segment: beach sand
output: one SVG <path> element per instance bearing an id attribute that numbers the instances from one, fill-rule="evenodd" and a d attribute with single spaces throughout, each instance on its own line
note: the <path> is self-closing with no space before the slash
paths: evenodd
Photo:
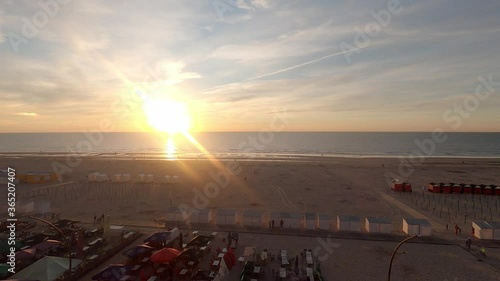
<path id="1" fill-rule="evenodd" d="M 466 221 L 459 215 L 455 218 L 438 215 L 434 207 L 440 195 L 431 196 L 420 188 L 431 182 L 457 182 L 483 184 L 500 184 L 500 159 L 446 159 L 428 158 L 423 164 L 414 166 L 409 170 L 397 158 L 341 158 L 313 157 L 269 161 L 261 160 L 142 160 L 99 158 L 86 158 L 69 173 L 64 174 L 64 184 L 20 184 L 17 188 L 18 206 L 29 201 L 50 203 L 50 212 L 60 213 L 62 217 L 92 223 L 93 217 L 103 214 L 109 215 L 113 224 L 144 226 L 162 226 L 167 207 L 184 204 L 193 208 L 229 208 L 241 211 L 249 209 L 263 210 L 268 214 L 273 211 L 326 213 L 334 217 L 339 214 L 366 216 L 385 216 L 392 219 L 395 234 L 402 234 L 402 217 L 414 217 L 430 219 L 434 231 L 433 235 L 461 245 L 467 236 L 470 226 L 470 219 Z M 500 265 L 499 258 L 490 258 L 484 263 L 474 263 L 470 270 L 453 271 L 467 258 L 475 262 L 475 257 L 464 252 L 459 246 L 412 246 L 405 248 L 409 252 L 419 251 L 418 258 L 401 256 L 395 264 L 395 277 L 414 276 L 407 280 L 443 280 L 445 276 L 450 280 L 474 280 L 474 276 L 496 276 Z M 367 264 L 367 274 L 384 277 L 389 252 L 395 246 L 395 242 L 344 240 L 340 249 L 335 251 L 335 258 L 323 264 L 326 277 L 342 280 L 367 280 L 365 273 L 357 269 L 357 264 Z M 178 175 L 180 183 L 175 184 L 89 183 L 86 176 L 93 172 L 105 173 L 109 175 L 129 173 L 133 176 L 140 174 L 153 174 L 156 180 L 165 175 Z M 30 171 L 51 171 L 55 159 L 36 155 L 35 157 L 0 158 L 0 168 L 14 167 L 18 174 Z M 312 247 L 316 244 L 314 236 L 310 238 L 275 235 L 269 241 L 251 242 L 258 247 L 272 247 L 264 243 L 282 243 L 281 247 L 303 243 L 303 247 Z M 414 191 L 412 195 L 391 192 L 389 182 L 394 178 L 412 183 Z M 439 274 L 439 279 L 426 275 L 429 271 L 422 268 L 443 269 L 446 274 Z M 455 222 L 464 229 L 464 234 L 455 237 L 452 229 Z M 499 195 L 483 199 L 491 208 L 499 199 Z M 449 256 L 454 258 L 432 265 L 431 260 Z M 222 180 L 228 181 L 227 186 L 223 184 L 215 191 L 214 184 Z M 6 202 L 0 202 L 2 216 L 6 208 Z M 500 220 L 497 206 L 493 219 Z M 212 194 L 203 191 L 207 186 L 211 186 Z M 200 194 L 205 194 L 207 200 L 200 200 Z M 60 157 L 55 160 L 64 164 L 64 158 Z M 450 230 L 445 229 L 445 224 L 450 224 Z M 450 199 L 459 195 L 447 195 Z M 488 251 L 498 254 L 497 249 Z M 381 260 L 380 251 L 385 252 Z"/>
<path id="2" fill-rule="evenodd" d="M 390 190 L 388 182 L 394 178 L 412 183 L 414 192 L 422 192 L 421 188 L 431 182 L 451 182 L 500 184 L 500 159 L 451 159 L 429 158 L 423 164 L 411 167 L 415 170 L 408 173 L 408 166 L 402 166 L 398 158 L 340 158 L 312 157 L 292 160 L 274 161 L 255 160 L 251 161 L 237 160 L 132 160 L 100 158 L 85 159 L 70 172 L 64 174 L 64 182 L 81 181 L 56 188 L 47 188 L 48 184 L 21 185 L 17 190 L 22 190 L 17 201 L 32 199 L 49 202 L 53 212 L 88 221 L 95 215 L 108 214 L 116 221 L 146 221 L 161 220 L 169 206 L 177 206 L 181 203 L 193 208 L 209 208 L 256 209 L 266 211 L 311 212 L 335 215 L 346 214 L 365 216 L 390 216 L 396 224 L 401 217 L 411 215 L 402 208 L 391 203 L 389 199 L 399 196 Z M 129 173 L 134 177 L 139 174 L 153 174 L 158 182 L 164 175 L 178 175 L 180 183 L 174 184 L 105 184 L 87 183 L 87 175 L 93 172 L 105 173 L 109 175 Z M 0 167 L 15 167 L 18 174 L 30 171 L 52 171 L 54 158 L 39 157 L 0 158 Z M 59 163 L 64 164 L 65 158 L 55 158 Z"/>

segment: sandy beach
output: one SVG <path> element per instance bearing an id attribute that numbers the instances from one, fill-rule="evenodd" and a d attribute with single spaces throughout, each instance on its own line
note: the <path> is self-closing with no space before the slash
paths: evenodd
<path id="1" fill-rule="evenodd" d="M 49 202 L 53 212 L 88 221 L 96 214 L 109 214 L 115 221 L 145 221 L 161 220 L 167 207 L 182 204 L 195 208 L 208 208 L 257 209 L 265 211 L 313 212 L 331 214 L 350 214 L 364 216 L 389 216 L 396 224 L 402 216 L 408 215 L 404 210 L 388 202 L 387 197 L 399 197 L 389 189 L 388 180 L 395 178 L 412 183 L 414 192 L 421 192 L 421 188 L 431 182 L 451 182 L 500 184 L 500 159 L 454 159 L 428 158 L 423 164 L 412 166 L 413 171 L 408 175 L 408 167 L 404 168 L 398 158 L 338 158 L 316 157 L 282 161 L 278 160 L 270 161 L 259 160 L 247 161 L 226 159 L 221 160 L 131 160 L 100 158 L 85 159 L 70 172 L 63 174 L 64 182 L 76 182 L 56 188 L 48 184 L 36 185 L 21 185 L 17 201 L 33 199 Z M 174 184 L 112 184 L 87 183 L 87 175 L 93 172 L 105 173 L 109 175 L 129 173 L 133 177 L 141 173 L 154 175 L 157 182 L 165 175 L 178 175 L 180 183 Z M 18 174 L 30 171 L 51 171 L 54 160 L 64 164 L 64 158 L 31 157 L 11 158 L 0 158 L 0 167 L 15 167 Z"/>
<path id="2" fill-rule="evenodd" d="M 17 189 L 18 205 L 31 201 L 49 204 L 51 212 L 60 213 L 61 217 L 92 223 L 94 215 L 108 214 L 113 224 L 134 226 L 163 227 L 167 207 L 177 207 L 182 204 L 193 208 L 231 208 L 239 211 L 251 209 L 261 210 L 267 213 L 281 211 L 304 213 L 309 212 L 330 214 L 332 218 L 340 214 L 389 217 L 393 223 L 393 242 L 354 240 L 336 240 L 344 246 L 334 251 L 345 258 L 341 261 L 336 258 L 323 264 L 325 276 L 342 280 L 366 280 L 364 274 L 355 269 L 354 264 L 367 263 L 370 274 L 382 278 L 386 271 L 385 266 L 391 250 L 402 236 L 402 217 L 426 218 L 431 222 L 434 235 L 449 245 L 437 246 L 427 245 L 409 246 L 403 250 L 414 254 L 400 257 L 395 265 L 395 276 L 414 276 L 407 280 L 438 280 L 418 268 L 442 268 L 446 263 L 446 273 L 434 276 L 451 280 L 474 280 L 476 275 L 494 279 L 500 267 L 498 249 L 491 248 L 487 262 L 474 264 L 471 270 L 453 271 L 465 258 L 473 262 L 477 259 L 459 247 L 468 235 L 472 213 L 470 198 L 462 197 L 462 204 L 469 204 L 468 220 L 464 220 L 464 213 L 448 206 L 455 206 L 458 195 L 429 194 L 421 188 L 431 182 L 451 182 L 500 184 L 500 159 L 459 159 L 429 158 L 421 165 L 411 166 L 411 174 L 406 173 L 399 158 L 350 158 L 304 157 L 299 159 L 249 160 L 135 160 L 104 158 L 85 159 L 69 173 L 64 174 L 64 182 L 51 184 L 20 184 Z M 153 174 L 157 180 L 166 175 L 179 176 L 179 184 L 147 183 L 89 183 L 86 176 L 93 172 L 105 173 L 109 175 L 129 173 L 133 177 L 139 174 Z M 277 233 L 265 241 L 248 240 L 249 245 L 274 249 L 273 245 L 290 246 L 295 252 L 318 245 L 313 233 L 309 238 L 297 236 L 291 232 L 284 236 Z M 14 167 L 18 174 L 31 171 L 51 171 L 55 159 L 41 156 L 0 158 L 0 167 Z M 475 216 L 479 217 L 487 207 L 492 208 L 491 219 L 500 220 L 498 209 L 499 196 L 475 196 Z M 412 183 L 414 192 L 401 194 L 391 191 L 388 182 L 394 178 Z M 455 223 L 464 229 L 464 234 L 455 236 L 451 227 Z M 437 211 L 441 203 L 448 209 L 445 213 Z M 442 265 L 430 260 L 447 258 Z M 64 157 L 55 157 L 56 162 L 64 163 Z M 123 257 L 118 254 L 114 259 L 120 262 Z M 432 253 L 424 254 L 423 247 Z M 475 248 L 479 245 L 480 241 L 474 241 Z M 207 230 L 217 227 L 212 224 Z"/>

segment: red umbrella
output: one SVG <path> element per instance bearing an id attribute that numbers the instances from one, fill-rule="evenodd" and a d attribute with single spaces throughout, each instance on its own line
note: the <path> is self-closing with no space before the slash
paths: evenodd
<path id="1" fill-rule="evenodd" d="M 181 252 L 173 248 L 165 248 L 155 252 L 152 256 L 151 254 L 150 260 L 155 263 L 165 263 L 173 261 L 180 253 Z"/>

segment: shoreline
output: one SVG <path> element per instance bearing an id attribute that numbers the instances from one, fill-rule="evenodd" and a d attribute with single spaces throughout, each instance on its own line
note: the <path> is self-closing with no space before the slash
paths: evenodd
<path id="1" fill-rule="evenodd" d="M 351 159 L 356 160 L 362 159 L 379 160 L 408 160 L 409 158 L 416 159 L 451 160 L 497 160 L 500 164 L 500 156 L 472 156 L 455 155 L 457 156 L 445 155 L 415 156 L 411 154 L 407 155 L 355 155 L 329 154 L 325 155 L 317 154 L 281 154 L 258 153 L 237 154 L 223 153 L 191 155 L 185 154 L 168 156 L 163 153 L 142 153 L 138 152 L 132 153 L 120 153 L 116 154 L 107 152 L 105 153 L 96 153 L 86 154 L 62 152 L 0 152 L 0 159 L 5 159 L 52 158 L 57 159 L 64 158 L 69 156 L 95 160 L 101 159 L 110 160 L 147 160 L 176 161 L 187 160 L 191 161 L 202 160 L 241 161 L 289 161 L 293 162 L 297 161 L 301 162 L 306 161 L 321 160 L 325 161 L 332 160 L 347 160 Z"/>

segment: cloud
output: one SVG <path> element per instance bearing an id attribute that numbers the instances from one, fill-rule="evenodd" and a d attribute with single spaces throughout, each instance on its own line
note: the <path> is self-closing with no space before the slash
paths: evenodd
<path id="1" fill-rule="evenodd" d="M 39 115 L 33 112 L 20 112 L 22 113 L 17 113 L 16 115 L 26 116 L 35 117 L 33 116 L 37 116 Z"/>

